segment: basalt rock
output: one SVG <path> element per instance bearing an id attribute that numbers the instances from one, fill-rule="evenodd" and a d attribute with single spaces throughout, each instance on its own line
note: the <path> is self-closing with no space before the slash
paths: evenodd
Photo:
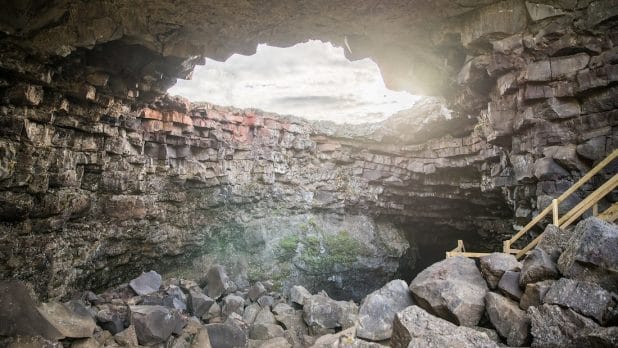
<path id="1" fill-rule="evenodd" d="M 283 273 L 282 285 L 305 284 L 313 293 L 324 288 L 336 298 L 361 298 L 395 277 L 403 257 L 409 276 L 438 259 L 461 238 L 471 250 L 497 250 L 514 225 L 524 224 L 618 145 L 616 117 L 615 1 L 437 1 L 364 2 L 355 7 L 344 1 L 297 3 L 158 1 L 122 4 L 98 0 L 73 4 L 26 1 L 7 3 L 0 15 L 0 259 L 0 277 L 30 280 L 41 298 L 60 298 L 85 288 L 104 288 L 128 281 L 144 269 L 185 270 L 204 284 L 205 272 L 213 263 L 225 263 L 234 281 L 251 282 Z M 309 38 L 327 40 L 343 48 L 350 59 L 374 58 L 389 87 L 444 97 L 447 104 L 432 102 L 404 112 L 382 123 L 360 127 L 315 124 L 263 112 L 195 104 L 165 95 L 165 90 L 207 57 L 225 61 L 232 53 L 253 54 L 258 42 L 286 47 Z M 609 170 L 560 207 L 572 206 L 612 174 Z M 343 241 L 351 248 L 320 248 Z M 358 274 L 380 275 L 368 280 Z"/>

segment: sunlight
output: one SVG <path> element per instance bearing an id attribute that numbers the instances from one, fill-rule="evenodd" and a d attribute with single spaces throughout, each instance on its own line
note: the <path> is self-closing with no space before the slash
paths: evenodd
<path id="1" fill-rule="evenodd" d="M 314 120 L 329 120 L 340 123 L 355 123 L 379 121 L 401 110 L 409 108 L 422 97 L 403 92 L 393 91 L 386 88 L 378 67 L 372 60 L 367 59 L 351 62 L 345 58 L 343 48 L 319 41 L 310 41 L 287 48 L 280 48 L 263 45 L 258 46 L 256 54 L 250 56 L 234 55 L 223 63 L 208 59 L 205 65 L 196 67 L 192 80 L 179 80 L 176 85 L 169 90 L 170 94 L 184 96 L 195 102 L 202 101 L 241 108 L 258 108 L 266 111 L 299 116 Z"/>

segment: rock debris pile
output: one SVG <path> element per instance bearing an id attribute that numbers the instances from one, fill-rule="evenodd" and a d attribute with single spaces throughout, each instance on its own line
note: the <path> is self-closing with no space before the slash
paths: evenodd
<path id="1" fill-rule="evenodd" d="M 202 288 L 194 281 L 174 278 L 165 280 L 155 271 L 145 272 L 128 283 L 98 295 L 87 291 L 78 298 L 64 303 L 54 302 L 36 304 L 28 294 L 29 290 L 21 282 L 7 281 L 0 284 L 0 336 L 7 336 L 0 342 L 12 347 L 126 347 L 149 346 L 181 348 L 186 347 L 317 347 L 497 347 L 501 346 L 564 347 L 615 347 L 618 343 L 618 299 L 615 278 L 618 274 L 618 226 L 592 217 L 583 221 L 566 233 L 550 225 L 548 233 L 559 233 L 547 238 L 520 263 L 511 255 L 496 253 L 480 258 L 478 267 L 473 259 L 454 257 L 438 262 L 421 272 L 409 285 L 404 280 L 393 280 L 364 298 L 360 303 L 333 300 L 324 290 L 314 295 L 300 285 L 293 286 L 285 296 L 274 288 L 271 281 L 257 282 L 243 289 L 231 281 L 220 265 L 208 270 L 208 283 Z M 549 250 L 559 250 L 552 257 Z"/>

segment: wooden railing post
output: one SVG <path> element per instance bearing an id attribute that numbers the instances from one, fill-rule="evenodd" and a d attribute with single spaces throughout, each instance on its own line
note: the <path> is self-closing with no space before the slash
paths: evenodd
<path id="1" fill-rule="evenodd" d="M 555 226 L 559 226 L 559 209 L 558 200 L 553 198 L 552 203 L 553 222 L 553 223 Z"/>
<path id="2" fill-rule="evenodd" d="M 597 216 L 599 215 L 598 208 L 598 203 L 595 203 L 592 208 L 592 215 L 596 217 Z"/>
<path id="3" fill-rule="evenodd" d="M 508 254 L 510 254 L 510 240 L 507 240 L 503 242 L 503 253 Z"/>

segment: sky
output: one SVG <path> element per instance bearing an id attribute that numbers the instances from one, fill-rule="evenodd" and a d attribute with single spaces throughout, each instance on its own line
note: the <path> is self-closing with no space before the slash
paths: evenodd
<path id="1" fill-rule="evenodd" d="M 391 91 L 385 87 L 377 65 L 372 60 L 367 59 L 351 62 L 345 58 L 343 49 L 324 42 L 313 40 L 287 48 L 280 48 L 263 45 L 258 46 L 256 54 L 251 56 L 233 55 L 225 63 L 207 59 L 205 65 L 196 67 L 191 80 L 179 80 L 168 92 L 173 95 L 181 95 L 195 102 L 209 102 L 214 104 L 242 108 L 256 108 L 276 113 L 294 115 L 316 120 L 329 120 L 340 123 L 357 123 L 381 120 L 401 110 L 411 107 L 420 97 L 404 92 Z"/>

